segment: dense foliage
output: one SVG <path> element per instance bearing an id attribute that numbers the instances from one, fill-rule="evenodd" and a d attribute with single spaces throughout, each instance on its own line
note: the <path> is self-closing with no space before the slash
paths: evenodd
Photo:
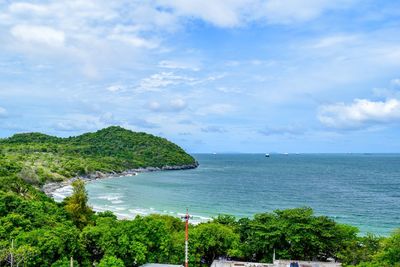
<path id="1" fill-rule="evenodd" d="M 136 266 L 149 262 L 180 264 L 184 261 L 184 224 L 180 219 L 161 215 L 139 216 L 131 220 L 118 220 L 112 212 L 94 213 L 87 205 L 87 196 L 82 182 L 74 182 L 74 194 L 62 203 L 57 203 L 25 183 L 20 181 L 20 188 L 16 189 L 13 183 L 18 182 L 18 176 L 13 179 L 1 178 L 0 203 L 0 265 L 4 266 L 12 252 L 15 262 L 22 262 L 27 266 L 69 266 L 71 256 L 77 266 Z M 215 259 L 221 257 L 247 261 L 271 262 L 274 248 L 277 258 L 287 258 L 323 260 L 331 258 L 341 261 L 347 266 L 354 265 L 361 267 L 387 267 L 400 266 L 400 231 L 387 238 L 380 238 L 370 235 L 359 237 L 356 228 L 338 223 L 324 216 L 315 216 L 310 208 L 298 208 L 258 214 L 251 218 L 237 219 L 233 216 L 221 215 L 209 222 L 190 226 L 190 264 L 195 265 L 208 265 Z"/>
<path id="2" fill-rule="evenodd" d="M 144 133 L 133 132 L 119 127 L 113 126 L 93 133 L 89 133 L 74 137 L 60 138 L 38 133 L 17 134 L 9 138 L 0 139 L 0 176 L 17 175 L 29 183 L 34 184 L 42 184 L 48 181 L 58 181 L 80 175 L 84 175 L 98 171 L 108 173 L 143 167 L 157 167 L 195 164 L 195 160 L 178 146 L 163 138 Z"/>

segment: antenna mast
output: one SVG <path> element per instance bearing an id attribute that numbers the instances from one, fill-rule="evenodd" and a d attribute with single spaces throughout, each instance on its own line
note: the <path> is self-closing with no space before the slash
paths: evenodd
<path id="1" fill-rule="evenodd" d="M 188 208 L 186 211 L 186 215 L 181 218 L 185 220 L 185 267 L 188 267 L 188 245 L 189 227 L 189 219 L 193 218 L 190 215 L 189 217 Z"/>

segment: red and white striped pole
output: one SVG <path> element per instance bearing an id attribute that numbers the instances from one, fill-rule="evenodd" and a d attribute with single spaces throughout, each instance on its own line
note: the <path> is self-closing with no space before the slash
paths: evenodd
<path id="1" fill-rule="evenodd" d="M 187 209 L 186 215 L 181 219 L 185 219 L 185 267 L 188 267 L 188 246 L 189 228 L 189 221 L 190 217 Z"/>

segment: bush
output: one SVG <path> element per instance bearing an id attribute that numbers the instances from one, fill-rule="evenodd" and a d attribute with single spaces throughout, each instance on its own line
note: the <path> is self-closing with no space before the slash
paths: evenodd
<path id="1" fill-rule="evenodd" d="M 103 258 L 98 265 L 98 267 L 123 267 L 125 266 L 122 260 L 119 259 L 113 256 L 107 256 Z"/>

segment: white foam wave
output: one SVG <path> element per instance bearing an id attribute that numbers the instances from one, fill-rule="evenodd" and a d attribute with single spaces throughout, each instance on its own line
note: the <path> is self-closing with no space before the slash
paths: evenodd
<path id="1" fill-rule="evenodd" d="M 105 208 L 107 207 L 99 206 L 92 206 L 92 209 L 97 212 L 111 211 L 110 210 L 110 209 Z"/>
<path id="2" fill-rule="evenodd" d="M 159 211 L 153 207 L 145 208 L 128 208 L 124 205 L 117 205 L 125 202 L 121 199 L 124 197 L 122 193 L 111 193 L 93 197 L 96 199 L 109 201 L 112 204 L 98 205 L 92 205 L 93 210 L 97 212 L 111 211 L 120 219 L 133 219 L 137 216 L 146 216 L 152 214 L 159 214 L 168 215 L 180 218 L 186 215 L 186 213 L 176 212 L 169 210 L 164 209 Z M 54 199 L 58 201 L 62 201 L 66 197 L 71 195 L 73 191 L 73 187 L 69 185 L 58 189 L 53 192 Z M 211 218 L 199 215 L 192 214 L 193 218 L 191 221 L 192 224 L 196 224 L 204 222 L 211 220 Z"/>
<path id="3" fill-rule="evenodd" d="M 153 208 L 147 208 L 149 209 L 141 208 L 131 208 L 129 209 L 125 207 L 108 205 L 104 205 L 99 206 L 99 205 L 91 207 L 98 212 L 111 211 L 120 219 L 133 219 L 137 216 L 146 216 L 152 214 L 161 214 L 168 215 L 181 218 L 180 217 L 186 215 L 183 213 L 179 213 L 171 211 L 164 210 L 162 211 L 158 211 Z M 209 221 L 212 218 L 198 215 L 192 215 L 191 223 L 196 225 L 197 224 Z M 122 212 L 126 210 L 128 212 Z"/>
<path id="4" fill-rule="evenodd" d="M 123 196 L 122 194 L 116 193 L 112 193 L 110 194 L 109 194 L 98 196 L 95 198 L 98 199 L 107 200 L 112 202 L 113 201 L 120 201 L 120 200 Z"/>
<path id="5" fill-rule="evenodd" d="M 150 210 L 141 209 L 137 208 L 139 209 L 129 209 L 129 211 L 130 213 L 136 215 L 134 216 L 139 215 L 148 215 L 152 213 L 151 211 L 150 213 Z"/>
<path id="6" fill-rule="evenodd" d="M 55 189 L 52 193 L 53 198 L 57 201 L 61 201 L 66 197 L 70 196 L 72 194 L 73 190 L 72 186 L 70 185 Z"/>

